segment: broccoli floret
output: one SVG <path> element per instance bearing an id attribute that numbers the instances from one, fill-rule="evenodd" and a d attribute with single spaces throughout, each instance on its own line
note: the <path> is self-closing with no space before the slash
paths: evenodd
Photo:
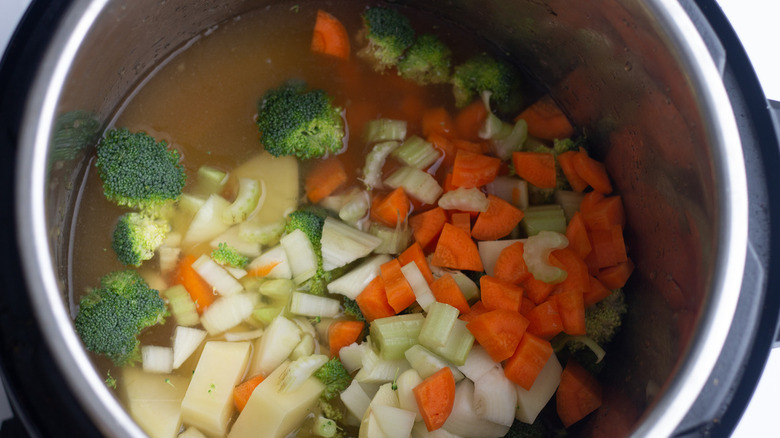
<path id="1" fill-rule="evenodd" d="M 344 314 L 353 317 L 359 321 L 366 321 L 365 318 L 356 301 L 352 299 L 345 297 L 342 302 L 344 309 Z"/>
<path id="2" fill-rule="evenodd" d="M 585 316 L 586 334 L 602 347 L 612 341 L 621 326 L 623 318 L 627 311 L 623 289 L 617 289 L 610 295 L 594 305 L 586 309 Z"/>
<path id="3" fill-rule="evenodd" d="M 218 244 L 218 247 L 212 251 L 211 258 L 218 263 L 227 266 L 242 269 L 249 263 L 249 257 L 240 254 L 235 248 L 231 247 L 226 243 L 223 242 Z"/>
<path id="4" fill-rule="evenodd" d="M 344 413 L 343 409 L 339 408 L 333 401 L 326 401 L 320 400 L 319 403 L 320 408 L 324 417 L 337 421 L 341 421 L 344 417 Z"/>
<path id="5" fill-rule="evenodd" d="M 137 272 L 128 270 L 111 273 L 103 277 L 98 288 L 94 289 L 80 301 L 78 313 L 75 319 L 75 328 L 87 349 L 110 359 L 118 366 L 130 365 L 140 360 L 140 349 L 137 337 L 143 329 L 161 323 L 166 315 L 166 305 L 156 289 L 151 289 Z"/>
<path id="6" fill-rule="evenodd" d="M 314 376 L 322 382 L 326 386 L 320 397 L 320 401 L 329 402 L 339 395 L 348 387 L 351 382 L 351 377 L 338 358 L 334 357 L 327 362 L 313 374 Z"/>
<path id="7" fill-rule="evenodd" d="M 359 35 L 359 40 L 365 40 L 366 46 L 357 52 L 358 56 L 366 60 L 373 65 L 375 70 L 380 72 L 397 65 L 402 55 L 414 43 L 414 32 L 408 19 L 397 10 L 380 7 L 369 7 L 362 16 L 364 26 Z"/>
<path id="8" fill-rule="evenodd" d="M 453 90 L 456 106 L 463 107 L 486 91 L 491 92 L 491 101 L 498 112 L 508 112 L 513 111 L 516 105 L 519 77 L 515 68 L 484 53 L 471 58 L 464 63 L 456 67 L 452 76 Z"/>
<path id="9" fill-rule="evenodd" d="M 539 422 L 537 422 L 530 424 L 515 420 L 504 438 L 544 438 L 549 436 L 548 430 Z"/>
<path id="10" fill-rule="evenodd" d="M 451 75 L 451 57 L 452 53 L 450 49 L 434 35 L 423 35 L 417 39 L 404 56 L 398 63 L 398 70 L 400 75 L 421 85 L 444 83 L 449 82 Z"/>
<path id="11" fill-rule="evenodd" d="M 323 157 L 330 153 L 336 153 L 344 148 L 343 140 L 345 130 L 340 108 L 334 107 L 331 98 L 325 91 L 317 89 L 306 91 L 306 83 L 291 81 L 267 92 L 259 104 L 259 111 L 256 122 L 261 133 L 261 141 L 266 151 L 275 156 L 295 156 L 301 159 L 309 159 Z"/>
<path id="12" fill-rule="evenodd" d="M 168 149 L 165 141 L 159 142 L 144 132 L 131 133 L 127 128 L 108 131 L 97 147 L 96 165 L 102 182 L 106 198 L 119 205 L 143 209 L 156 209 L 168 202 L 178 199 L 185 184 L 186 175 L 180 161 L 179 153 L 174 149 Z"/>
<path id="13" fill-rule="evenodd" d="M 147 214 L 131 212 L 121 216 L 114 230 L 112 238 L 112 246 L 120 262 L 126 265 L 138 267 L 144 261 L 152 258 L 156 249 L 163 243 L 170 228 L 169 223 L 164 219 L 155 218 Z"/>

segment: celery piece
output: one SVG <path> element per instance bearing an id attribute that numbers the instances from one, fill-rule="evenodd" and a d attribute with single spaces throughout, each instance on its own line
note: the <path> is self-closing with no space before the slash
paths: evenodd
<path id="1" fill-rule="evenodd" d="M 458 188 L 443 194 L 438 201 L 438 206 L 446 210 L 456 210 L 474 212 L 483 212 L 487 211 L 489 204 L 487 197 L 479 188 L 468 188 L 458 187 Z"/>
<path id="2" fill-rule="evenodd" d="M 274 245 L 278 243 L 283 233 L 286 221 L 283 217 L 273 221 L 266 222 L 262 222 L 258 219 L 254 221 L 251 216 L 248 220 L 239 224 L 239 236 L 249 242 L 258 243 L 262 245 Z"/>
<path id="3" fill-rule="evenodd" d="M 394 189 L 402 187 L 408 195 L 417 200 L 427 204 L 433 204 L 437 201 L 443 190 L 433 176 L 421 170 L 406 166 L 399 169 L 389 176 L 383 183 Z"/>
<path id="4" fill-rule="evenodd" d="M 172 247 L 164 245 L 158 248 L 159 261 L 160 271 L 162 274 L 166 274 L 170 273 L 175 270 L 178 265 L 179 259 L 181 252 L 181 248 L 177 247 Z"/>
<path id="5" fill-rule="evenodd" d="M 425 169 L 438 160 L 441 156 L 440 152 L 429 142 L 415 135 L 410 137 L 403 142 L 400 147 L 393 151 L 392 156 L 405 165 L 418 169 Z"/>
<path id="6" fill-rule="evenodd" d="M 315 275 L 318 267 L 317 255 L 311 242 L 304 232 L 299 229 L 296 229 L 281 238 L 280 243 L 287 257 L 294 282 L 297 284 L 301 284 Z"/>
<path id="7" fill-rule="evenodd" d="M 369 283 L 381 273 L 380 268 L 381 265 L 391 260 L 389 256 L 381 254 L 367 259 L 344 275 L 330 282 L 327 286 L 328 292 L 334 294 L 340 294 L 354 300 L 365 288 Z"/>
<path id="8" fill-rule="evenodd" d="M 522 119 L 519 119 L 512 128 L 510 133 L 508 135 L 491 139 L 490 145 L 495 155 L 503 160 L 510 160 L 513 152 L 521 151 L 528 136 L 528 126 L 526 121 Z"/>
<path id="9" fill-rule="evenodd" d="M 377 237 L 359 230 L 332 217 L 325 218 L 322 230 L 321 244 L 322 250 L 322 267 L 326 272 L 346 265 L 369 254 L 383 242 Z"/>
<path id="10" fill-rule="evenodd" d="M 429 349 L 440 348 L 445 345 L 458 317 L 459 311 L 454 307 L 445 303 L 434 302 L 428 308 L 426 317 L 421 329 L 419 336 L 419 343 Z"/>
<path id="11" fill-rule="evenodd" d="M 364 127 L 364 140 L 369 144 L 387 141 L 402 141 L 405 139 L 407 131 L 407 122 L 403 120 L 383 119 L 375 119 L 375 120 L 368 121 Z"/>
<path id="12" fill-rule="evenodd" d="M 256 208 L 261 208 L 266 194 L 266 190 L 265 181 L 248 178 L 239 178 L 239 187 L 237 195 L 233 203 L 226 209 L 222 213 L 222 221 L 228 224 L 237 224 L 245 221 Z"/>
<path id="13" fill-rule="evenodd" d="M 450 367 L 456 382 L 462 380 L 465 376 L 452 364 L 419 344 L 416 344 L 408 349 L 404 354 L 412 368 L 416 370 L 420 375 L 424 379 L 432 375 L 444 367 Z"/>
<path id="14" fill-rule="evenodd" d="M 264 282 L 260 285 L 258 290 L 260 294 L 273 299 L 285 299 L 289 297 L 295 288 L 295 284 L 293 281 L 286 279 L 271 279 Z"/>
<path id="15" fill-rule="evenodd" d="M 163 296 L 168 300 L 169 308 L 177 323 L 182 326 L 192 326 L 198 324 L 200 319 L 196 309 L 196 305 L 183 285 L 176 285 L 163 292 Z"/>
<path id="16" fill-rule="evenodd" d="M 458 319 L 456 319 L 452 329 L 443 346 L 439 347 L 431 347 L 431 351 L 446 359 L 455 365 L 463 365 L 474 343 L 474 338 L 470 331 L 466 328 L 466 322 Z"/>
<path id="17" fill-rule="evenodd" d="M 198 169 L 196 182 L 193 191 L 196 195 L 207 197 L 213 194 L 222 192 L 228 180 L 228 173 L 207 165 L 203 165 Z"/>
<path id="18" fill-rule="evenodd" d="M 454 272 L 452 275 L 453 280 L 456 282 L 467 301 L 472 302 L 479 298 L 480 294 L 480 290 L 474 281 L 472 280 L 466 275 L 461 272 Z"/>
<path id="19" fill-rule="evenodd" d="M 280 315 L 283 310 L 283 306 L 270 306 L 266 307 L 255 308 L 252 313 L 252 318 L 266 326 L 270 324 L 276 317 Z"/>
<path id="20" fill-rule="evenodd" d="M 524 246 L 523 258 L 527 266 L 529 271 L 537 280 L 552 284 L 559 283 L 565 280 L 567 276 L 567 271 L 549 264 L 549 255 L 553 250 L 560 249 L 567 247 L 569 242 L 565 235 L 556 232 L 546 231 L 541 231 L 539 234 L 529 237 Z"/>
<path id="21" fill-rule="evenodd" d="M 282 374 L 279 381 L 278 391 L 283 393 L 293 391 L 297 389 L 317 371 L 321 367 L 329 360 L 328 356 L 316 354 L 300 358 L 292 361 Z"/>
<path id="22" fill-rule="evenodd" d="M 555 197 L 555 202 L 562 207 L 565 216 L 567 221 L 569 222 L 576 212 L 579 211 L 584 194 L 579 192 L 563 190 L 556 190 L 554 197 Z"/>
<path id="23" fill-rule="evenodd" d="M 340 312 L 340 302 L 337 300 L 302 292 L 293 292 L 290 302 L 290 312 L 294 314 L 312 317 L 336 317 Z"/>
<path id="24" fill-rule="evenodd" d="M 338 211 L 339 218 L 343 221 L 350 224 L 354 224 L 361 219 L 365 217 L 368 213 L 370 205 L 369 196 L 368 192 L 364 190 L 354 190 L 351 194 L 346 197 L 343 204 Z"/>
<path id="25" fill-rule="evenodd" d="M 315 341 L 312 335 L 308 333 L 304 333 L 301 340 L 295 348 L 290 355 L 290 359 L 294 360 L 314 354 L 315 350 Z"/>
<path id="26" fill-rule="evenodd" d="M 436 300 L 425 278 L 416 263 L 411 262 L 401 267 L 402 273 L 412 289 L 418 304 L 427 312 L 429 308 Z"/>
<path id="27" fill-rule="evenodd" d="M 313 435 L 325 438 L 331 438 L 335 436 L 339 428 L 338 429 L 337 423 L 333 420 L 320 415 L 314 420 L 314 424 L 312 426 L 312 431 Z"/>
<path id="28" fill-rule="evenodd" d="M 523 211 L 529 207 L 528 182 L 515 176 L 497 176 L 494 180 L 485 186 L 487 193 L 498 197 L 508 202 Z"/>
<path id="29" fill-rule="evenodd" d="M 379 189 L 383 188 L 382 179 L 382 170 L 388 155 L 396 149 L 401 144 L 397 141 L 386 141 L 381 143 L 376 144 L 366 157 L 366 161 L 363 170 L 363 181 L 368 189 Z"/>
<path id="30" fill-rule="evenodd" d="M 375 254 L 399 254 L 408 247 L 412 236 L 412 231 L 405 221 L 399 223 L 396 228 L 392 228 L 373 222 L 370 224 L 368 233 L 381 239 L 381 244 L 374 249 Z"/>
<path id="31" fill-rule="evenodd" d="M 404 357 L 404 352 L 411 347 L 417 344 L 419 334 L 425 319 L 422 314 L 405 314 L 395 316 L 377 319 L 371 322 L 370 327 L 370 334 L 373 342 L 379 350 L 381 357 L 385 359 L 399 359 Z"/>
<path id="32" fill-rule="evenodd" d="M 551 231 L 563 234 L 565 233 L 567 224 L 563 208 L 559 205 L 556 204 L 552 205 L 545 205 L 528 207 L 524 212 L 525 214 L 521 224 L 527 236 L 533 236 L 538 234 L 542 231 Z"/>

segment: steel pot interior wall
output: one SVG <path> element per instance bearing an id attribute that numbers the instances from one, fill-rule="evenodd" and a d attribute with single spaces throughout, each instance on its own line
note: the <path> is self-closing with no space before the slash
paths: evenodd
<path id="1" fill-rule="evenodd" d="M 502 49 L 552 93 L 594 145 L 597 157 L 604 160 L 624 203 L 629 224 L 626 238 L 637 269 L 627 289 L 631 311 L 615 346 L 610 349 L 606 369 L 606 421 L 621 420 L 638 433 L 671 432 L 694 398 L 719 352 L 726 333 L 711 322 L 717 317 L 722 323 L 731 321 L 744 260 L 746 209 L 742 157 L 730 107 L 704 45 L 676 1 L 595 0 L 586 2 L 522 0 L 512 1 L 432 0 L 401 5 L 439 15 Z M 73 389 L 99 427 L 115 435 L 139 432 L 103 385 L 77 340 L 70 321 L 75 309 L 68 283 L 69 237 L 81 180 L 96 137 L 127 97 L 162 62 L 208 28 L 247 11 L 272 5 L 269 1 L 178 0 L 76 1 L 64 18 L 35 83 L 22 134 L 22 171 L 18 214 L 35 219 L 23 227 L 21 238 L 36 243 L 23 251 L 26 272 L 42 327 Z"/>

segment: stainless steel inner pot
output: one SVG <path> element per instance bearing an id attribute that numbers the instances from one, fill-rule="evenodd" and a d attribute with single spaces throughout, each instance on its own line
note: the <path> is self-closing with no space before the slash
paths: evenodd
<path id="1" fill-rule="evenodd" d="M 739 296 L 747 248 L 747 187 L 741 144 L 733 112 L 716 64 L 685 10 L 674 0 L 593 0 L 585 2 L 530 0 L 433 0 L 398 3 L 435 13 L 504 50 L 548 89 L 595 144 L 625 202 L 629 223 L 627 241 L 637 268 L 627 290 L 631 311 L 616 346 L 610 352 L 614 365 L 608 368 L 607 383 L 637 407 L 635 436 L 669 436 L 694 402 L 721 352 Z M 106 387 L 83 350 L 72 325 L 73 305 L 68 279 L 71 221 L 90 147 L 68 155 L 62 141 L 63 117 L 84 117 L 73 126 L 85 123 L 105 126 L 124 99 L 162 62 L 204 30 L 242 13 L 275 3 L 261 0 L 75 0 L 69 7 L 35 76 L 23 117 L 19 150 L 16 212 L 23 266 L 38 320 L 67 383 L 94 423 L 107 436 L 143 435 Z"/>

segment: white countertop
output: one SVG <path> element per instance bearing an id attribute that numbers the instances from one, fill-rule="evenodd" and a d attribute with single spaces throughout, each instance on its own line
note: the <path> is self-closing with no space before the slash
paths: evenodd
<path id="1" fill-rule="evenodd" d="M 749 55 L 768 98 L 780 101 L 780 58 L 777 54 L 777 45 L 776 38 L 770 36 L 770 32 L 780 21 L 780 0 L 718 0 L 740 37 Z M 775 421 L 777 414 L 777 395 L 780 391 L 780 348 L 771 353 L 765 370 L 753 397 L 741 421 L 733 434 L 735 438 L 766 436 L 770 430 L 778 430 Z M 17 22 L 31 0 L 0 0 L 0 51 L 5 47 Z M 6 418 L 10 410 L 4 393 L 0 386 L 0 421 Z"/>

